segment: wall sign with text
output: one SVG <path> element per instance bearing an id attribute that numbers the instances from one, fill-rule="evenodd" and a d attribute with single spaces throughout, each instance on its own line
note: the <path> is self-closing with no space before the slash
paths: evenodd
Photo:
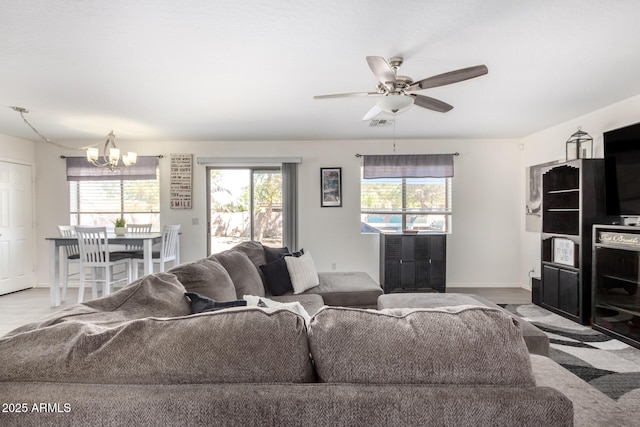
<path id="1" fill-rule="evenodd" d="M 559 238 L 553 238 L 553 262 L 570 266 L 575 266 L 575 245 L 573 241 L 569 239 Z"/>
<path id="2" fill-rule="evenodd" d="M 170 209 L 192 209 L 192 154 L 172 154 L 170 156 Z"/>

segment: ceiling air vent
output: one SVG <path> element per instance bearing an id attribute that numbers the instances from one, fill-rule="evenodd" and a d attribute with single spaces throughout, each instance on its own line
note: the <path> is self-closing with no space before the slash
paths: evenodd
<path id="1" fill-rule="evenodd" d="M 371 120 L 369 124 L 369 127 L 388 127 L 393 125 L 394 121 L 394 120 L 385 119 L 381 119 L 379 120 Z"/>

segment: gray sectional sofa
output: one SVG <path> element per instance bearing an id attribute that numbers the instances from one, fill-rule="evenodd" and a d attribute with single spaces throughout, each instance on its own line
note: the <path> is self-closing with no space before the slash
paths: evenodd
<path id="1" fill-rule="evenodd" d="M 537 386 L 528 353 L 515 321 L 499 310 L 470 306 L 446 310 L 416 310 L 388 312 L 344 307 L 323 307 L 307 322 L 304 317 L 286 308 L 243 307 L 193 314 L 184 291 L 193 291 L 188 282 L 182 283 L 174 273 L 159 273 L 145 277 L 112 295 L 64 309 L 46 318 L 14 330 L 0 340 L 0 401 L 12 405 L 0 414 L 1 426 L 85 425 L 156 425 L 295 426 L 305 425 L 340 426 L 437 425 L 572 426 L 572 402 L 554 388 Z"/>
<path id="2" fill-rule="evenodd" d="M 299 294 L 270 295 L 259 266 L 266 261 L 265 250 L 258 244 L 245 242 L 234 249 L 157 274 L 150 275 L 109 296 L 73 306 L 19 328 L 0 338 L 0 425 L 17 426 L 74 425 L 111 425 L 340 426 L 480 426 L 569 426 L 593 419 L 617 426 L 615 405 L 597 407 L 598 394 L 585 383 L 570 382 L 563 390 L 569 373 L 548 358 L 527 352 L 519 321 L 498 308 L 474 305 L 434 308 L 393 308 L 382 310 L 359 308 L 375 305 L 382 292 L 373 280 L 358 273 L 320 274 L 320 285 Z M 218 301 L 230 301 L 252 294 L 261 304 L 193 314 L 193 302 L 184 295 L 188 292 Z M 285 305 L 301 303 L 311 318 Z"/>
<path id="3" fill-rule="evenodd" d="M 266 247 L 257 242 L 249 241 L 238 244 L 229 250 L 215 254 L 207 258 L 173 268 L 170 272 L 176 274 L 181 282 L 190 282 L 189 288 L 194 292 L 219 301 L 226 301 L 246 295 L 255 295 L 283 302 L 299 301 L 309 314 L 313 314 L 324 305 L 345 306 L 360 308 L 377 308 L 377 298 L 384 293 L 381 286 L 364 272 L 318 272 L 319 285 L 296 295 L 292 290 L 274 296 L 268 285 L 268 281 L 260 267 L 278 261 L 278 256 L 289 252 L 285 250 Z"/>

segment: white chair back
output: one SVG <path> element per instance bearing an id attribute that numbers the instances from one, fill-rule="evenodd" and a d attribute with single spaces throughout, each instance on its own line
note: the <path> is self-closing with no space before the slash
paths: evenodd
<path id="1" fill-rule="evenodd" d="M 163 228 L 160 251 L 158 253 L 154 252 L 152 260 L 152 264 L 159 264 L 159 272 L 165 272 L 165 263 L 172 262 L 174 266 L 178 265 L 180 262 L 179 245 L 179 236 L 181 225 L 165 225 Z M 139 271 L 139 265 L 144 263 L 143 254 L 138 252 L 134 257 L 134 277 L 137 278 Z"/>
<path id="2" fill-rule="evenodd" d="M 152 228 L 152 224 L 126 224 L 126 234 L 150 233 Z M 129 244 L 124 246 L 127 251 L 134 251 L 143 249 L 143 245 Z"/>
<path id="3" fill-rule="evenodd" d="M 59 232 L 62 237 L 76 237 L 75 227 L 71 226 L 64 226 L 60 225 L 62 226 L 58 226 Z M 75 245 L 68 245 L 64 246 L 67 258 L 74 257 L 79 257 L 79 248 L 77 244 Z"/>
<path id="4" fill-rule="evenodd" d="M 111 293 L 111 285 L 117 282 L 126 281 L 125 285 L 131 282 L 132 274 L 132 267 L 131 254 L 114 252 L 111 257 L 109 250 L 109 242 L 106 227 L 75 227 L 76 236 L 77 234 L 80 256 L 80 285 L 78 297 L 78 303 L 83 301 L 85 283 L 92 282 L 94 285 L 92 290 L 93 298 L 97 298 L 97 293 L 98 285 L 102 285 L 103 296 Z M 117 265 L 121 265 L 125 268 L 126 278 L 115 280 L 112 268 Z M 93 279 L 87 278 L 87 270 L 93 270 Z"/>
<path id="5" fill-rule="evenodd" d="M 61 275 L 62 279 L 62 284 L 61 301 L 65 302 L 69 279 L 72 276 L 78 275 L 78 273 L 70 273 L 69 270 L 70 264 L 79 264 L 79 247 L 77 243 L 76 244 L 66 245 L 64 246 L 65 254 L 65 258 L 62 267 Z M 58 226 L 59 232 L 62 237 L 77 237 L 73 226 L 62 225 Z"/>
<path id="6" fill-rule="evenodd" d="M 161 242 L 161 251 L 160 256 L 166 261 L 172 261 L 176 259 L 178 251 L 179 245 L 179 233 L 182 225 L 177 225 L 165 225 L 163 229 L 163 234 Z"/>
<path id="7" fill-rule="evenodd" d="M 75 227 L 76 233 L 78 240 L 81 261 L 85 267 L 98 266 L 103 266 L 104 264 L 109 262 L 109 251 L 107 231 L 106 227 Z"/>
<path id="8" fill-rule="evenodd" d="M 151 232 L 152 224 L 127 224 L 126 227 L 126 232 L 129 233 L 147 233 Z"/>

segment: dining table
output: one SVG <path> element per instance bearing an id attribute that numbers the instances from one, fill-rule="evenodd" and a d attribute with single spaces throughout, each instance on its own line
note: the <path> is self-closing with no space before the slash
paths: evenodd
<path id="1" fill-rule="evenodd" d="M 50 281 L 50 299 L 52 307 L 57 307 L 61 304 L 60 295 L 60 268 L 61 252 L 65 246 L 78 244 L 77 237 L 55 236 L 45 238 L 49 243 L 50 267 L 49 265 Z M 162 241 L 162 233 L 158 232 L 150 232 L 148 233 L 128 233 L 124 235 L 116 235 L 112 233 L 107 234 L 108 245 L 134 245 L 143 247 L 143 257 L 144 275 L 153 273 L 152 251 L 153 245 Z M 176 263 L 180 263 L 177 258 Z"/>

